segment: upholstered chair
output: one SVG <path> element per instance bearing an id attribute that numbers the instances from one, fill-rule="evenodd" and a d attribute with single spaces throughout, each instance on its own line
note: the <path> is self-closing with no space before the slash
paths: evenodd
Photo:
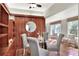
<path id="1" fill-rule="evenodd" d="M 48 50 L 46 50 L 40 47 L 39 42 L 37 38 L 29 37 L 28 36 L 29 45 L 31 52 L 31 56 L 47 56 L 48 54 Z"/>
<path id="2" fill-rule="evenodd" d="M 47 49 L 50 51 L 57 51 L 58 56 L 59 55 L 60 47 L 61 42 L 63 37 L 64 37 L 64 34 L 59 34 L 57 41 L 54 45 L 49 45 L 51 44 L 47 43 Z"/>
<path id="3" fill-rule="evenodd" d="M 29 45 L 27 41 L 27 37 L 26 33 L 22 33 L 24 34 L 21 34 L 23 43 L 23 48 L 25 48 L 29 47 Z"/>

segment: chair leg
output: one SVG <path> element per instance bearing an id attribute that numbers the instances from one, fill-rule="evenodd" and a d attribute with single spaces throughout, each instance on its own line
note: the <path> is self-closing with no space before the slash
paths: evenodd
<path id="1" fill-rule="evenodd" d="M 60 52 L 58 50 L 57 52 L 57 56 L 60 56 Z"/>

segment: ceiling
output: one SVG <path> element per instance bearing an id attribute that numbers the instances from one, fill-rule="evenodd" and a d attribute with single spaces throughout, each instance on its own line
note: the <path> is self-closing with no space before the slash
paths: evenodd
<path id="1" fill-rule="evenodd" d="M 11 9 L 15 9 L 28 10 L 37 11 L 42 12 L 46 11 L 49 7 L 53 5 L 54 4 L 48 3 L 37 3 L 35 4 L 39 4 L 43 6 L 39 8 L 39 7 L 29 9 L 29 5 L 30 7 L 31 3 L 7 3 L 7 4 L 10 9 L 13 8 Z"/>
<path id="2" fill-rule="evenodd" d="M 26 14 L 30 15 L 29 14 L 33 15 L 31 14 L 35 15 L 33 14 L 38 15 L 44 16 L 44 12 L 50 8 L 53 4 L 54 3 L 35 3 L 38 4 L 42 5 L 42 7 L 38 7 L 32 8 L 30 10 L 29 6 L 32 4 L 28 3 L 7 3 L 6 5 L 8 8 L 10 12 L 11 13 L 15 13 Z"/>
<path id="3" fill-rule="evenodd" d="M 63 10 L 68 8 L 74 4 L 66 3 L 35 3 L 38 4 L 42 5 L 42 7 L 38 7 L 32 8 L 30 10 L 29 6 L 32 4 L 28 3 L 6 3 L 6 5 L 8 8 L 10 12 L 10 13 L 19 14 L 32 15 L 42 16 L 46 16 L 47 17 L 55 14 Z"/>

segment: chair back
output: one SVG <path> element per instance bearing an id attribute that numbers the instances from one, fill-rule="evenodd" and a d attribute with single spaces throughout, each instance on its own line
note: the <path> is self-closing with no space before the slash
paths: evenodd
<path id="1" fill-rule="evenodd" d="M 63 36 L 65 35 L 60 33 L 57 40 L 57 45 L 58 51 L 60 49 L 60 45 L 63 37 L 65 37 Z"/>
<path id="2" fill-rule="evenodd" d="M 44 41 L 48 40 L 48 32 L 43 32 Z"/>
<path id="3" fill-rule="evenodd" d="M 27 40 L 27 36 L 26 33 L 22 33 L 24 34 L 21 34 L 23 43 L 23 48 L 25 48 L 29 46 L 26 44 L 28 44 Z"/>
<path id="4" fill-rule="evenodd" d="M 73 40 L 75 39 L 75 35 L 73 34 L 69 34 L 68 37 L 69 38 Z"/>
<path id="5" fill-rule="evenodd" d="M 70 38 L 71 43 L 75 44 L 76 46 L 77 44 L 76 45 L 75 35 L 73 34 L 69 34 L 71 35 L 68 35 L 69 40 Z"/>
<path id="6" fill-rule="evenodd" d="M 28 37 L 29 45 L 31 51 L 31 55 L 34 56 L 39 56 L 39 43 L 37 39 L 36 38 Z"/>

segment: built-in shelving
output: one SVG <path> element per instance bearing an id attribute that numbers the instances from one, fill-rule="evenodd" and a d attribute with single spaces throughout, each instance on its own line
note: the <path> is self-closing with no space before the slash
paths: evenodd
<path id="1" fill-rule="evenodd" d="M 6 8 L 4 4 L 2 3 L 0 3 L 0 49 L 6 47 L 8 47 L 8 19 L 9 17 L 8 18 L 9 13 L 8 13 Z M 1 54 L 0 53 L 0 55 L 1 55 Z"/>

